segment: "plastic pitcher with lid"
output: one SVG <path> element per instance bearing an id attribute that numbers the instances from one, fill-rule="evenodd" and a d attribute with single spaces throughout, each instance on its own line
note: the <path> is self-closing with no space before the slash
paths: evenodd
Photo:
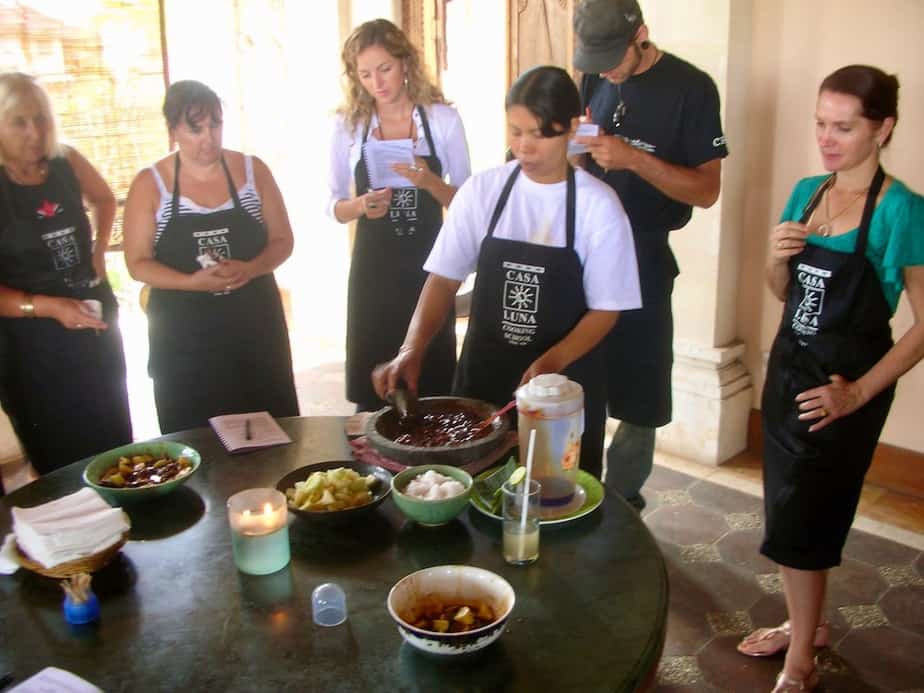
<path id="1" fill-rule="evenodd" d="M 548 510 L 566 506 L 574 499 L 576 479 L 578 474 L 581 448 L 581 438 L 584 431 L 584 394 L 581 385 L 560 374 L 541 374 L 516 390 L 519 444 L 521 463 L 525 464 L 530 430 L 536 429 L 532 476 L 541 483 L 541 505 Z"/>

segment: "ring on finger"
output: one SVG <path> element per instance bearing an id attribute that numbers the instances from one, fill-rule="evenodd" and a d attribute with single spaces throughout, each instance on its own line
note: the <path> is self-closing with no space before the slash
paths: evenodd
<path id="1" fill-rule="evenodd" d="M 782 241 L 777 241 L 777 245 L 776 243 L 778 249 L 783 249 L 784 247 L 784 242 Z"/>
<path id="2" fill-rule="evenodd" d="M 374 203 L 368 203 L 367 207 L 370 209 L 374 209 L 377 207 L 376 203 L 372 202 Z"/>
<path id="3" fill-rule="evenodd" d="M 422 171 L 422 168 L 416 165 L 412 165 L 409 167 L 411 171 L 418 172 Z"/>
<path id="4" fill-rule="evenodd" d="M 821 417 L 826 417 L 828 416 L 828 412 L 826 408 L 821 406 L 818 410 Z"/>

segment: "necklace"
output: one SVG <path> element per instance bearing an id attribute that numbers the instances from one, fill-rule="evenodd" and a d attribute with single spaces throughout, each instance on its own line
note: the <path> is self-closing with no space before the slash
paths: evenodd
<path id="1" fill-rule="evenodd" d="M 816 233 L 824 237 L 830 237 L 833 231 L 833 223 L 836 219 L 844 214 L 860 199 L 868 192 L 869 188 L 862 189 L 854 193 L 850 201 L 839 211 L 832 215 L 830 211 L 829 200 L 832 186 L 824 191 L 824 204 L 826 221 L 818 226 L 815 230 Z M 811 214 L 808 225 L 811 226 L 812 219 L 817 210 L 817 206 Z"/>
<path id="2" fill-rule="evenodd" d="M 407 139 L 413 139 L 414 123 L 413 114 L 414 110 L 412 107 L 410 114 L 408 115 L 409 125 Z M 376 112 L 379 122 L 379 133 L 382 140 L 390 139 L 385 134 L 384 122 L 381 116 Z"/>
<path id="3" fill-rule="evenodd" d="M 8 165 L 4 167 L 10 180 L 14 183 L 20 185 L 35 185 L 43 183 L 47 177 L 48 169 L 48 164 L 46 160 L 42 160 L 34 166 L 32 170 L 27 172 Z"/>

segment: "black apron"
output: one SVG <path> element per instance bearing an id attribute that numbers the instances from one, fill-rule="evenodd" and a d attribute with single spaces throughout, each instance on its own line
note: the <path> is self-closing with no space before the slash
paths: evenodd
<path id="1" fill-rule="evenodd" d="M 148 306 L 150 350 L 149 371 L 154 380 L 155 398 L 161 432 L 165 433 L 207 425 L 209 416 L 265 410 L 275 417 L 298 415 L 288 334 L 280 294 L 272 272 L 255 278 L 236 291 L 217 293 L 152 288 Z M 215 257 L 248 261 L 260 254 L 267 244 L 266 228 L 243 208 L 225 162 L 221 160 L 233 204 L 232 208 L 203 214 L 181 214 L 179 206 L 180 160 L 176 155 L 170 218 L 155 247 L 155 260 L 185 274 L 201 269 L 197 258 L 205 252 Z"/>
<path id="2" fill-rule="evenodd" d="M 479 398 L 501 406 L 511 400 L 522 376 L 532 362 L 571 332 L 588 310 L 583 283 L 583 267 L 574 247 L 576 190 L 574 170 L 569 167 L 567 181 L 566 224 L 566 247 L 553 247 L 494 237 L 494 231 L 520 170 L 518 165 L 508 178 L 493 213 L 487 234 L 481 245 L 473 294 L 471 314 L 453 389 L 456 395 Z M 605 366 L 602 349 L 599 345 L 562 372 L 572 380 L 581 384 L 584 390 L 585 430 L 582 438 L 580 467 L 598 478 L 601 474 L 604 428 L 606 415 Z"/>
<path id="3" fill-rule="evenodd" d="M 796 394 L 829 383 L 829 375 L 838 374 L 853 382 L 865 373 L 891 349 L 890 309 L 873 266 L 865 256 L 870 222 L 885 175 L 880 167 L 869 190 L 853 253 L 844 253 L 809 244 L 788 262 L 791 279 L 780 329 L 772 347 L 762 399 L 766 531 L 761 551 L 777 562 L 797 569 L 818 570 L 836 566 L 858 503 L 860 490 L 894 394 L 893 384 L 860 409 L 813 433 L 807 431 L 814 421 L 800 421 Z M 804 211 L 800 223 L 806 222 L 831 179 L 820 187 Z"/>
<path id="4" fill-rule="evenodd" d="M 52 318 L 0 318 L 0 400 L 31 463 L 41 474 L 133 440 L 125 380 L 126 370 L 116 299 L 107 281 L 98 281 L 92 263 L 91 226 L 83 206 L 78 182 L 66 158 L 50 159 L 47 180 L 39 186 L 18 186 L 0 169 L 0 205 L 3 221 L 0 231 L 0 284 L 30 293 L 84 300 L 93 298 L 103 304 L 103 319 L 110 327 L 97 333 L 91 329 L 69 330 Z"/>
<path id="5" fill-rule="evenodd" d="M 427 192 L 414 187 L 393 189 L 388 215 L 376 220 L 363 216 L 358 219 L 349 275 L 346 347 L 346 398 L 357 404 L 358 410 L 375 410 L 385 405 L 372 387 L 371 374 L 375 366 L 393 358 L 402 344 L 427 274 L 423 267 L 442 225 L 443 213 L 441 204 Z M 449 394 L 456 361 L 455 315 L 453 309 L 429 346 L 422 367 L 418 390 L 420 397 Z M 442 176 L 442 169 L 432 138 L 425 109 L 417 107 L 430 153 L 424 158 L 435 175 Z M 356 195 L 365 194 L 370 188 L 366 165 L 361 155 L 354 172 Z M 368 123 L 362 137 L 364 145 L 368 137 Z"/>

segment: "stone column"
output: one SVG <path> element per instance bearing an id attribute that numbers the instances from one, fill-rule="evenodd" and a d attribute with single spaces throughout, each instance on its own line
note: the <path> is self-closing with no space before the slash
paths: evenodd
<path id="1" fill-rule="evenodd" d="M 741 235 L 746 229 L 744 214 L 746 159 L 743 155 L 747 133 L 747 116 L 752 0 L 643 0 L 642 9 L 654 43 L 706 71 L 716 82 L 722 103 L 723 125 L 731 155 L 723 163 L 722 191 L 718 202 L 709 210 L 696 210 L 688 227 L 671 233 L 671 244 L 681 269 L 673 295 L 675 330 L 673 382 L 673 422 L 658 431 L 657 448 L 684 458 L 717 465 L 746 448 L 747 423 L 753 397 L 750 375 L 741 361 L 745 345 L 737 339 L 736 320 Z"/>

